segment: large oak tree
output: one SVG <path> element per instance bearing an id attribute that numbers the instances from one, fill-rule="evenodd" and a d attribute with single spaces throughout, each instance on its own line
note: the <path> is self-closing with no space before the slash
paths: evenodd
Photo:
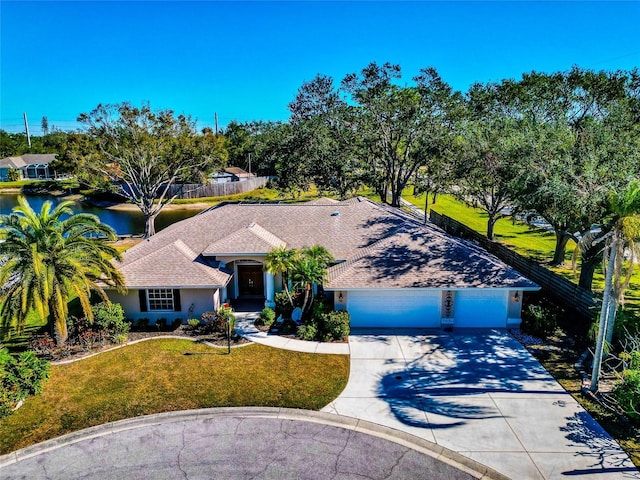
<path id="1" fill-rule="evenodd" d="M 189 117 L 182 115 L 175 116 L 172 110 L 153 111 L 147 103 L 138 108 L 126 102 L 121 104 L 99 105 L 91 112 L 81 114 L 78 119 L 87 129 L 87 133 L 97 141 L 100 150 L 91 163 L 92 168 L 112 181 L 119 193 L 128 199 L 140 209 L 145 219 L 145 238 L 155 234 L 155 219 L 162 209 L 178 195 L 177 191 L 172 194 L 172 186 L 180 181 L 198 180 L 199 173 L 223 164 L 226 160 L 226 152 L 223 139 L 209 131 L 204 131 L 202 136 L 197 134 L 194 123 Z"/>

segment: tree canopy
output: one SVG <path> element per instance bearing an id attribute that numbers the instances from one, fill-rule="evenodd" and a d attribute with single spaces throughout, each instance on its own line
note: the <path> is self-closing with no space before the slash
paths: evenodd
<path id="1" fill-rule="evenodd" d="M 209 131 L 204 131 L 202 135 L 197 135 L 194 122 L 188 117 L 183 115 L 175 116 L 172 110 L 153 111 L 147 103 L 137 108 L 129 103 L 99 105 L 89 113 L 82 113 L 77 119 L 87 128 L 88 133 L 99 146 L 89 166 L 113 182 L 118 193 L 132 201 L 143 213 L 145 220 L 145 238 L 155 234 L 155 219 L 162 209 L 178 195 L 172 192 L 171 187 L 179 181 L 193 180 L 194 174 L 201 172 L 205 173 L 215 167 L 225 164 L 227 157 L 223 139 Z"/>

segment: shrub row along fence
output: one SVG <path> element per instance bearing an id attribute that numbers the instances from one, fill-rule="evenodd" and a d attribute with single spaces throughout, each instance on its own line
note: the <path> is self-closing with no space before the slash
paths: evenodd
<path id="1" fill-rule="evenodd" d="M 594 319 L 600 299 L 589 291 L 568 280 L 533 261 L 522 256 L 502 244 L 491 241 L 481 234 L 454 219 L 430 210 L 430 221 L 448 233 L 458 237 L 470 240 L 479 245 L 539 285 L 545 293 L 554 300 L 566 307 L 574 311 L 582 317 L 590 321 Z"/>
<path id="2" fill-rule="evenodd" d="M 217 197 L 222 196 L 235 195 L 248 192 L 259 188 L 265 186 L 269 179 L 268 177 L 254 177 L 243 181 L 209 184 L 210 185 L 198 184 L 182 184 L 172 185 L 169 191 L 169 195 L 173 195 L 177 193 L 179 198 L 183 199 L 190 198 Z"/>

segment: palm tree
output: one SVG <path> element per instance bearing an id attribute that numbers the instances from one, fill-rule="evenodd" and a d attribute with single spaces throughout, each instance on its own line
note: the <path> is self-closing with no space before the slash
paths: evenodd
<path id="1" fill-rule="evenodd" d="M 304 291 L 304 298 L 302 308 L 303 314 L 313 303 L 313 285 L 318 284 L 323 282 L 326 276 L 326 267 L 321 260 L 306 255 L 304 250 L 296 260 L 293 269 L 292 278 L 293 276 L 293 283 L 296 288 Z"/>
<path id="2" fill-rule="evenodd" d="M 6 260 L 0 268 L 0 303 L 0 315 L 4 330 L 13 325 L 19 333 L 23 331 L 28 313 L 35 310 L 42 318 L 48 317 L 49 326 L 58 345 L 62 345 L 67 337 L 68 302 L 72 296 L 77 296 L 86 317 L 92 321 L 90 298 L 93 290 L 105 301 L 110 301 L 101 286 L 110 284 L 120 291 L 124 290 L 123 278 L 110 259 L 122 259 L 117 250 L 105 242 L 116 238 L 114 230 L 93 215 L 85 214 L 72 215 L 71 202 L 62 202 L 52 209 L 52 202 L 45 202 L 39 213 L 35 213 L 25 198 L 21 196 L 11 214 L 0 216 L 0 257 Z"/>
<path id="3" fill-rule="evenodd" d="M 613 215 L 612 227 L 609 233 L 601 237 L 606 241 L 603 250 L 603 263 L 605 267 L 605 286 L 603 295 L 590 389 L 594 392 L 598 390 L 599 378 L 605 342 L 612 339 L 616 313 L 618 305 L 624 301 L 624 292 L 628 287 L 631 277 L 635 260 L 640 253 L 636 242 L 640 241 L 640 183 L 632 180 L 622 192 L 613 192 L 609 199 L 610 208 Z M 630 257 L 625 263 L 625 251 L 629 251 Z"/>
<path id="4" fill-rule="evenodd" d="M 265 255 L 265 270 L 272 275 L 282 274 L 282 282 L 283 286 L 292 307 L 293 305 L 293 300 L 289 291 L 287 273 L 293 267 L 294 259 L 296 255 L 296 250 L 288 249 L 284 246 L 273 249 Z"/>
<path id="5" fill-rule="evenodd" d="M 319 245 L 315 245 L 311 247 L 304 248 L 301 253 L 304 257 L 316 260 L 324 269 L 328 268 L 331 263 L 334 262 L 334 258 L 330 252 L 324 247 Z"/>

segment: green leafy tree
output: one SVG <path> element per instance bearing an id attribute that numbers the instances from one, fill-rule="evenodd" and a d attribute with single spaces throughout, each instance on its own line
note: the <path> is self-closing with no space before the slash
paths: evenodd
<path id="1" fill-rule="evenodd" d="M 304 171 L 299 173 L 310 178 L 319 190 L 336 193 L 340 198 L 345 198 L 361 185 L 361 161 L 359 157 L 360 141 L 353 128 L 354 122 L 353 108 L 347 105 L 340 97 L 331 77 L 317 75 L 312 81 L 303 83 L 294 99 L 289 105 L 291 116 L 290 122 L 294 130 L 294 135 L 305 140 L 298 144 L 298 150 L 292 153 L 297 162 L 302 163 Z"/>
<path id="2" fill-rule="evenodd" d="M 605 275 L 605 283 L 596 344 L 590 389 L 595 392 L 598 388 L 603 353 L 606 341 L 611 341 L 617 308 L 624 299 L 624 292 L 628 288 L 636 258 L 640 255 L 638 244 L 640 240 L 640 182 L 632 181 L 624 190 L 612 193 L 609 200 L 613 216 L 613 226 L 610 232 L 602 238 L 605 242 L 603 250 L 603 262 L 606 266 Z M 629 252 L 629 260 L 625 260 L 625 251 Z"/>
<path id="3" fill-rule="evenodd" d="M 42 132 L 44 136 L 48 135 L 49 131 L 49 122 L 47 117 L 45 116 L 43 116 L 41 120 L 41 126 Z"/>
<path id="4" fill-rule="evenodd" d="M 68 302 L 73 295 L 78 298 L 85 315 L 89 319 L 93 318 L 90 302 L 91 293 L 95 292 L 107 302 L 108 298 L 103 289 L 104 284 L 112 285 L 122 291 L 124 287 L 123 278 L 110 259 L 121 259 L 118 251 L 105 242 L 117 238 L 112 228 L 100 222 L 97 216 L 86 214 L 73 214 L 70 202 L 63 202 L 52 208 L 51 202 L 45 202 L 39 213 L 34 212 L 24 197 L 19 197 L 18 204 L 11 214 L 0 216 L 0 255 L 5 261 L 0 268 L 0 285 L 5 286 L 0 292 L 2 326 L 5 330 L 12 326 L 20 333 L 24 327 L 26 319 L 30 312 L 35 311 L 43 318 L 48 318 L 50 328 L 58 345 L 63 345 L 67 337 Z"/>
<path id="5" fill-rule="evenodd" d="M 552 263 L 558 265 L 564 261 L 567 244 L 571 239 L 577 240 L 606 216 L 606 192 L 624 184 L 628 173 L 638 169 L 637 144 L 637 131 L 634 135 L 633 105 L 638 103 L 637 72 L 596 72 L 575 67 L 571 71 L 548 74 L 533 72 L 523 74 L 521 80 L 505 80 L 495 87 L 503 115 L 508 118 L 523 120 L 523 129 L 527 130 L 526 145 L 519 157 L 521 168 L 514 196 L 516 212 L 525 213 L 535 211 L 555 228 L 556 246 Z M 594 249 L 586 249 L 583 256 L 579 284 L 590 289 L 594 271 L 600 260 L 600 254 Z"/>
<path id="6" fill-rule="evenodd" d="M 515 155 L 521 136 L 518 126 L 515 122 L 503 118 L 498 115 L 493 115 L 488 118 L 478 118 L 468 121 L 463 132 L 465 143 L 464 152 L 459 160 L 457 172 L 459 189 L 455 194 L 463 200 L 470 201 L 487 213 L 487 238 L 493 241 L 495 224 L 502 216 L 502 210 L 513 203 L 513 193 L 512 184 L 516 175 L 518 166 Z"/>
<path id="7" fill-rule="evenodd" d="M 373 62 L 358 74 L 349 74 L 342 81 L 341 88 L 356 105 L 355 129 L 362 140 L 364 150 L 362 164 L 366 169 L 365 181 L 376 190 L 385 203 L 390 195 L 390 205 L 400 206 L 401 194 L 418 169 L 430 161 L 434 150 L 432 143 L 445 140 L 441 130 L 449 121 L 449 108 L 455 96 L 450 88 L 439 76 L 434 68 L 423 69 L 415 79 L 417 87 L 399 87 L 393 83 L 401 78 L 400 66 L 387 63 L 381 66 Z"/>
<path id="8" fill-rule="evenodd" d="M 145 239 L 155 234 L 155 219 L 164 207 L 176 198 L 179 193 L 171 194 L 171 187 L 180 180 L 192 178 L 195 173 L 225 162 L 220 153 L 219 142 L 211 140 L 209 135 L 197 136 L 193 120 L 183 115 L 175 116 L 172 110 L 153 111 L 147 103 L 138 109 L 127 102 L 114 105 L 98 105 L 92 112 L 81 114 L 77 120 L 87 127 L 87 132 L 99 145 L 99 154 L 94 156 L 91 168 L 113 181 L 118 192 L 136 205 L 141 211 L 145 219 Z"/>

